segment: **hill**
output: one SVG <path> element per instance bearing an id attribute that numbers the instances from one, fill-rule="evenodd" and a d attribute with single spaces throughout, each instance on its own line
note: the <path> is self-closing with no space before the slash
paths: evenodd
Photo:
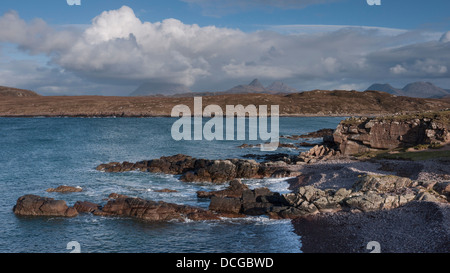
<path id="1" fill-rule="evenodd" d="M 28 90 L 14 88 L 8 87 L 0 86 L 0 97 L 33 97 L 40 96 L 40 95 L 32 91 Z"/>
<path id="2" fill-rule="evenodd" d="M 447 91 L 429 82 L 416 82 L 408 84 L 402 89 L 406 96 L 414 97 L 433 98 L 438 98 L 443 97 L 447 95 L 450 95 Z"/>
<path id="3" fill-rule="evenodd" d="M 237 94 L 256 93 L 263 93 L 267 91 L 257 78 L 252 81 L 252 82 L 246 85 L 239 85 L 225 91 L 222 93 L 229 94 Z"/>
<path id="4" fill-rule="evenodd" d="M 399 96 L 404 96 L 420 98 L 441 98 L 450 95 L 449 91 L 441 88 L 429 82 L 413 82 L 415 83 L 410 83 L 405 86 L 401 89 L 395 88 L 388 84 L 374 84 L 365 90 L 367 91 L 380 91 Z"/>
<path id="5" fill-rule="evenodd" d="M 371 90 L 376 91 L 380 91 L 395 95 L 401 96 L 404 95 L 402 89 L 398 89 L 393 87 L 389 84 L 380 84 L 376 83 L 367 88 L 366 91 L 370 91 Z"/>
<path id="6" fill-rule="evenodd" d="M 269 94 L 286 93 L 298 92 L 298 90 L 287 85 L 282 82 L 278 81 L 274 82 L 266 87 L 264 87 L 258 79 L 254 79 L 252 82 L 247 85 L 239 85 L 227 90 L 219 93 L 226 94 L 236 94 L 259 93 L 265 93 Z"/>
<path id="7" fill-rule="evenodd" d="M 276 81 L 269 85 L 270 86 L 264 87 L 258 79 L 254 79 L 251 83 L 248 84 L 238 85 L 225 91 L 209 92 L 189 92 L 179 93 L 171 96 L 174 97 L 183 97 L 206 96 L 212 96 L 232 94 L 253 94 L 251 93 L 258 94 L 256 93 L 265 94 L 287 94 L 296 92 L 300 92 L 299 91 L 279 81 Z"/>
<path id="8" fill-rule="evenodd" d="M 407 113 L 419 111 L 432 111 L 450 108 L 450 100 L 440 99 L 434 99 L 412 98 L 392 95 L 384 92 L 372 91 L 361 92 L 357 91 L 332 91 L 316 90 L 307 92 L 288 94 L 267 94 L 263 93 L 243 94 L 225 94 L 203 97 L 203 107 L 213 104 L 219 105 L 225 111 L 227 105 L 268 105 L 270 111 L 270 105 L 279 105 L 280 116 L 353 116 L 368 115 L 375 116 L 399 113 Z M 94 116 L 103 117 L 115 116 L 120 117 L 139 117 L 170 116 L 173 107 L 180 104 L 188 105 L 193 112 L 193 97 L 123 97 L 101 96 L 38 96 L 36 97 L 5 97 L 0 100 L 0 116 L 16 117 L 21 116 L 77 116 L 90 117 Z"/>
<path id="9" fill-rule="evenodd" d="M 285 84 L 285 83 L 278 81 L 276 81 L 274 82 L 265 88 L 268 90 L 274 91 L 280 93 L 292 93 L 299 92 L 298 90 Z"/>

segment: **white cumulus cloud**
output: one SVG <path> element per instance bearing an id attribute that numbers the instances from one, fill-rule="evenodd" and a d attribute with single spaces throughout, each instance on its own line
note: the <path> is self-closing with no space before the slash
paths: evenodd
<path id="1" fill-rule="evenodd" d="M 337 86 L 362 86 L 373 82 L 406 79 L 405 77 L 449 78 L 450 56 L 450 43 L 446 42 L 448 32 L 439 40 L 419 31 L 388 31 L 384 28 L 351 27 L 329 28 L 324 32 L 300 33 L 281 33 L 276 31 L 264 30 L 248 33 L 235 29 L 187 24 L 175 19 L 167 19 L 160 22 L 146 22 L 139 19 L 131 8 L 124 6 L 120 9 L 102 12 L 83 29 L 49 25 L 40 18 L 27 23 L 15 12 L 9 12 L 0 17 L 0 42 L 16 45 L 18 49 L 30 55 L 43 54 L 47 56 L 52 67 L 65 73 L 36 73 L 43 78 L 37 80 L 30 76 L 34 83 L 45 82 L 46 77 L 56 76 L 77 79 L 85 83 L 89 82 L 107 90 L 107 86 L 137 86 L 144 82 L 179 84 L 190 87 L 194 91 L 223 90 L 240 83 L 246 83 L 255 77 L 263 81 L 283 80 L 302 90 Z M 18 66 L 2 62 L 3 74 L 8 76 L 4 81 L 17 82 L 28 77 L 16 75 Z M 61 79 L 61 91 L 69 83 Z M 52 80 L 52 91 L 58 83 Z M 134 90 L 127 89 L 123 96 Z M 34 73 L 28 68 L 26 73 Z"/>

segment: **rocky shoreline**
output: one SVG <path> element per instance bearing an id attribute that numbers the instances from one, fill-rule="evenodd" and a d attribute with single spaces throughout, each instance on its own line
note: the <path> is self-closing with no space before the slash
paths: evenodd
<path id="1" fill-rule="evenodd" d="M 266 188 L 251 189 L 239 179 L 231 180 L 223 190 L 197 192 L 197 197 L 211 199 L 208 209 L 142 199 L 114 193 L 109 195 L 106 204 L 101 205 L 87 201 L 77 201 L 73 207 L 68 207 L 65 201 L 30 195 L 21 196 L 13 210 L 16 215 L 73 217 L 85 213 L 106 217 L 129 217 L 151 222 L 158 221 L 219 221 L 224 218 L 231 218 L 264 215 L 272 219 L 291 219 L 295 231 L 302 239 L 302 252 L 355 252 L 368 253 L 367 242 L 376 241 L 380 243 L 382 252 L 450 252 L 450 171 L 447 167 L 449 161 L 441 160 L 414 162 L 391 160 L 370 160 L 364 161 L 341 157 L 310 164 L 296 165 L 301 175 L 287 179 L 293 192 L 284 194 L 273 192 Z M 394 165 L 402 169 L 401 174 L 384 166 Z"/>
<path id="2" fill-rule="evenodd" d="M 132 216 L 143 219 L 153 220 L 181 219 L 185 217 L 192 219 L 218 219 L 224 215 L 236 217 L 265 215 L 273 219 L 293 219 L 318 213 L 346 211 L 351 213 L 390 210 L 414 201 L 425 201 L 446 203 L 450 202 L 450 181 L 446 180 L 450 177 L 450 173 L 443 174 L 443 179 L 428 180 L 414 180 L 409 177 L 395 175 L 383 170 L 383 165 L 375 162 L 363 162 L 354 160 L 326 161 L 316 164 L 295 165 L 288 168 L 285 162 L 275 164 L 261 163 L 251 160 L 211 160 L 197 159 L 183 155 L 174 156 L 135 163 L 111 163 L 99 165 L 97 171 L 120 172 L 137 170 L 173 174 L 182 174 L 179 179 L 184 182 L 201 181 L 220 183 L 230 181 L 228 187 L 222 190 L 213 192 L 198 192 L 196 197 L 212 199 L 208 210 L 172 204 L 113 194 L 109 196 L 109 202 L 104 206 L 90 203 L 89 207 L 97 207 L 92 212 L 96 215 L 109 215 Z M 64 201 L 34 196 L 27 195 L 18 199 L 14 212 L 19 215 L 77 216 L 73 213 L 67 213 L 68 208 Z M 287 180 L 293 193 L 283 194 L 272 192 L 267 188 L 250 189 L 240 179 L 258 177 L 293 177 Z M 76 192 L 82 189 L 65 186 L 61 186 L 55 189 L 48 189 L 47 192 Z M 165 214 L 168 210 L 179 216 L 163 216 L 147 215 L 148 211 Z M 433 163 L 444 168 L 446 163 Z M 320 181 L 313 176 L 320 173 Z M 81 204 L 88 201 L 77 202 L 79 209 Z M 82 207 L 82 212 L 87 211 Z"/>
<path id="3" fill-rule="evenodd" d="M 383 142 L 400 149 L 403 145 L 413 145 L 440 142 L 439 145 L 448 145 L 449 140 L 448 125 L 445 119 L 438 123 L 423 117 L 413 122 L 364 119 L 343 121 L 330 137 L 329 130 L 324 130 L 323 143 L 297 155 L 273 154 L 258 158 L 260 162 L 248 159 L 230 159 L 216 160 L 200 159 L 181 154 L 136 162 L 112 162 L 99 165 L 95 170 L 105 172 L 120 172 L 137 171 L 178 175 L 181 183 L 204 182 L 229 185 L 222 190 L 207 192 L 197 192 L 197 198 L 210 200 L 208 209 L 150 200 L 113 193 L 108 196 L 107 203 L 103 205 L 80 200 L 72 207 L 67 206 L 66 201 L 32 195 L 25 195 L 19 198 L 13 209 L 15 215 L 75 217 L 81 213 L 90 213 L 96 216 L 120 216 L 152 221 L 219 220 L 232 217 L 263 216 L 273 219 L 291 219 L 296 233 L 302 237 L 302 252 L 367 252 L 364 244 L 367 240 L 380 242 L 386 252 L 450 252 L 450 240 L 448 224 L 450 217 L 450 172 L 448 158 L 437 158 L 419 161 L 396 160 L 354 157 L 349 151 L 360 152 L 361 148 L 349 149 L 358 137 L 370 139 L 357 145 L 371 145 L 370 149 L 384 150 Z M 289 183 L 291 192 L 283 194 L 264 188 L 250 189 L 245 183 L 245 179 L 259 179 L 268 177 L 283 178 Z M 75 187 L 62 186 L 46 191 L 68 193 L 83 190 Z M 415 132 L 407 138 L 398 138 L 400 132 Z M 375 123 L 367 129 L 369 122 Z M 391 128 L 411 128 L 397 130 Z M 422 119 L 427 125 L 422 126 Z M 164 189 L 167 193 L 173 190 Z M 413 225 L 408 227 L 408 221 Z M 425 245 L 418 243 L 424 241 Z"/>

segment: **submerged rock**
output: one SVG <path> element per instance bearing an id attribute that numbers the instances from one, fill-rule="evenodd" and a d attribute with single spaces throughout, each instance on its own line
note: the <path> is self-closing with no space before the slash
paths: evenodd
<path id="1" fill-rule="evenodd" d="M 159 190 L 155 190 L 155 192 L 164 193 L 175 193 L 179 191 L 176 190 L 166 189 L 163 189 Z"/>
<path id="2" fill-rule="evenodd" d="M 59 186 L 56 188 L 50 188 L 45 191 L 49 192 L 53 192 L 66 193 L 77 192 L 81 192 L 84 190 L 80 187 L 76 187 L 61 185 L 63 186 Z"/>

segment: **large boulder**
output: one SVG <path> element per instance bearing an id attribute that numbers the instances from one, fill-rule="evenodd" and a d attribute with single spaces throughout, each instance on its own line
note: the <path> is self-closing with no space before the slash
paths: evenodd
<path id="1" fill-rule="evenodd" d="M 55 200 L 52 198 L 42 197 L 35 195 L 26 195 L 19 198 L 18 199 L 16 204 L 13 209 L 13 211 L 16 215 L 27 216 L 54 216 L 69 217 L 73 217 L 79 215 L 76 209 L 72 207 L 68 207 L 65 201 L 61 200 Z"/>

